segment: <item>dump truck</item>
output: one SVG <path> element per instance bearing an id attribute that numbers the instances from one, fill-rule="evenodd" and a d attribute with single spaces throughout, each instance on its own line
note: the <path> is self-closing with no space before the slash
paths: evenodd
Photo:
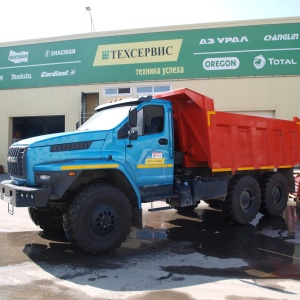
<path id="1" fill-rule="evenodd" d="M 0 198 L 8 203 L 8 210 L 13 214 L 15 207 L 28 207 L 29 214 L 34 223 L 46 231 L 63 231 L 72 245 L 88 253 L 95 254 L 104 253 L 119 247 L 126 239 L 132 227 L 143 228 L 142 203 L 165 200 L 168 206 L 179 211 L 187 211 L 195 209 L 202 200 L 212 206 L 219 205 L 229 222 L 243 224 L 251 222 L 259 212 L 268 216 L 279 216 L 286 207 L 289 193 L 294 192 L 295 186 L 292 168 L 300 162 L 300 121 L 297 117 L 292 120 L 282 120 L 216 111 L 213 99 L 186 88 L 163 93 L 112 101 L 97 107 L 93 116 L 73 132 L 67 132 L 34 137 L 19 141 L 11 145 L 8 151 L 7 164 L 10 180 L 2 181 L 0 185 Z"/>

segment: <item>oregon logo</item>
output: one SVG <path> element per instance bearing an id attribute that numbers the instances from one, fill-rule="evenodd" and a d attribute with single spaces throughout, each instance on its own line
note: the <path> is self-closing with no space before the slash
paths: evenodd
<path id="1" fill-rule="evenodd" d="M 181 49 L 182 39 L 177 39 L 175 40 L 163 40 L 142 42 L 132 43 L 116 44 L 106 45 L 99 45 L 96 53 L 94 61 L 93 66 L 118 65 L 123 64 L 132 64 L 143 63 L 162 62 L 177 61 L 180 50 Z"/>
<path id="2" fill-rule="evenodd" d="M 254 59 L 253 63 L 255 68 L 258 69 L 262 69 L 265 65 L 266 63 L 266 59 L 262 56 L 264 55 L 258 55 L 260 56 L 256 56 Z"/>
<path id="3" fill-rule="evenodd" d="M 240 65 L 240 62 L 238 58 L 236 57 L 220 57 L 218 58 L 206 58 L 203 62 L 203 68 L 206 70 L 229 70 L 238 69 Z"/>

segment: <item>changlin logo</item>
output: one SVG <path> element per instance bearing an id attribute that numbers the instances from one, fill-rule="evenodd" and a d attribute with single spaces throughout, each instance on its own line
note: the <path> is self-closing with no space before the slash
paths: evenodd
<path id="1" fill-rule="evenodd" d="M 262 69 L 266 64 L 266 59 L 262 56 L 264 55 L 258 55 L 260 56 L 256 56 L 254 59 L 253 63 L 255 68 L 258 69 Z"/>
<path id="2" fill-rule="evenodd" d="M 17 52 L 10 50 L 8 58 L 8 60 L 16 64 L 18 63 L 27 62 L 28 62 L 28 60 L 29 52 L 24 51 L 20 52 Z"/>

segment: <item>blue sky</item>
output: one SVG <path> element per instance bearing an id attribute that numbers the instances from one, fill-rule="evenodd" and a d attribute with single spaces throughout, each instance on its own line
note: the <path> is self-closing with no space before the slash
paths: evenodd
<path id="1" fill-rule="evenodd" d="M 1 0 L 0 7 L 0 43 L 12 41 L 26 40 L 84 33 L 91 32 L 91 19 L 86 7 L 90 7 L 94 27 L 96 32 L 119 30 L 135 28 L 156 27 L 174 25 L 231 21 L 261 19 L 293 17 L 300 17 L 300 0 L 186 0 L 182 1 L 170 0 L 116 0 L 112 1 L 104 0 L 20 0 L 7 1 Z"/>

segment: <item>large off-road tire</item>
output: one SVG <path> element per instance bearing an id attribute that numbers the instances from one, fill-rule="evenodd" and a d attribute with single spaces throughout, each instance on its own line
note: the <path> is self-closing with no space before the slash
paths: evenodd
<path id="1" fill-rule="evenodd" d="M 209 200 L 204 200 L 205 203 L 209 205 L 208 206 L 214 209 L 218 209 L 221 210 L 222 208 L 223 200 L 211 199 Z"/>
<path id="2" fill-rule="evenodd" d="M 92 184 L 79 193 L 64 214 L 63 222 L 65 233 L 71 244 L 87 253 L 94 254 L 99 254 L 107 252 L 119 247 L 126 239 L 131 229 L 132 217 L 132 209 L 129 201 L 125 194 L 115 187 L 104 184 Z"/>
<path id="3" fill-rule="evenodd" d="M 32 207 L 28 208 L 29 214 L 34 224 L 38 226 L 45 231 L 50 232 L 62 232 L 63 230 L 63 209 L 59 207 L 49 206 L 48 207 L 42 208 L 38 208 Z"/>
<path id="4" fill-rule="evenodd" d="M 261 194 L 261 206 L 259 211 L 264 215 L 269 216 L 277 216 L 281 214 L 284 210 L 287 204 L 289 194 L 288 187 L 287 179 L 283 174 L 279 173 L 267 173 L 262 176 L 260 180 Z"/>
<path id="5" fill-rule="evenodd" d="M 237 176 L 232 179 L 230 184 L 228 188 L 228 192 L 226 197 L 223 203 L 223 212 L 225 216 L 235 223 L 245 224 L 251 222 L 256 216 L 259 210 L 260 206 L 261 198 L 260 189 L 257 181 L 253 177 L 249 176 Z"/>

